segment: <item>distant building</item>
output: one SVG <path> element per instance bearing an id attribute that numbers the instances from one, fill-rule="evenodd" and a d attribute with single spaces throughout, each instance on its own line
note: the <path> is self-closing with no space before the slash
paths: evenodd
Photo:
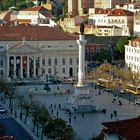
<path id="1" fill-rule="evenodd" d="M 21 23 L 34 25 L 47 26 L 52 27 L 56 26 L 56 24 L 53 20 L 52 21 L 53 17 L 50 11 L 45 8 L 46 7 L 40 6 L 37 6 L 33 7 L 21 10 L 17 15 L 17 21 L 16 19 L 17 24 L 23 24 Z"/>
<path id="2" fill-rule="evenodd" d="M 131 69 L 131 70 L 136 72 L 140 72 L 140 38 L 136 38 L 136 39 L 129 40 L 129 44 L 125 45 L 125 63 L 127 67 Z"/>
<path id="3" fill-rule="evenodd" d="M 134 35 L 138 37 L 140 37 L 140 11 L 139 11 L 135 13 L 134 16 Z"/>
<path id="4" fill-rule="evenodd" d="M 122 1 L 118 0 L 94 0 L 94 8 L 105 8 L 103 9 L 111 8 L 115 8 L 115 5 L 120 4 L 122 4 L 130 2 L 130 0 L 120 0 Z"/>
<path id="5" fill-rule="evenodd" d="M 95 10 L 95 13 L 91 14 L 89 17 L 89 23 L 90 25 L 99 26 L 114 26 L 119 27 L 123 29 L 122 32 L 122 36 L 127 35 L 133 34 L 133 13 L 129 11 L 121 9 L 99 9 Z"/>

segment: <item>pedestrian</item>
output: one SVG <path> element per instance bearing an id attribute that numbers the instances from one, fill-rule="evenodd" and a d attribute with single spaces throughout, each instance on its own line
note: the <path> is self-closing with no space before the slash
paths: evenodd
<path id="1" fill-rule="evenodd" d="M 69 116 L 71 116 L 71 110 L 69 113 Z"/>
<path id="2" fill-rule="evenodd" d="M 117 111 L 113 111 L 115 117 L 117 117 Z"/>
<path id="3" fill-rule="evenodd" d="M 15 119 L 17 116 L 17 112 L 15 110 Z"/>
<path id="4" fill-rule="evenodd" d="M 59 109 L 61 109 L 61 104 L 59 104 Z"/>
<path id="5" fill-rule="evenodd" d="M 111 112 L 110 116 L 112 120 L 113 117 L 113 114 Z"/>
<path id="6" fill-rule="evenodd" d="M 54 110 L 56 107 L 56 102 L 54 105 Z"/>
<path id="7" fill-rule="evenodd" d="M 58 110 L 57 112 L 57 118 L 58 116 Z"/>
<path id="8" fill-rule="evenodd" d="M 71 123 L 71 118 L 69 116 L 69 123 Z"/>
<path id="9" fill-rule="evenodd" d="M 52 115 L 53 113 L 53 108 L 51 111 Z"/>
<path id="10" fill-rule="evenodd" d="M 74 116 L 74 121 L 76 121 L 76 116 Z"/>
<path id="11" fill-rule="evenodd" d="M 20 112 L 20 118 L 22 121 L 22 112 Z"/>
<path id="12" fill-rule="evenodd" d="M 76 113 L 76 108 L 74 108 L 74 112 Z"/>
<path id="13" fill-rule="evenodd" d="M 82 118 L 84 118 L 84 113 L 82 113 Z"/>

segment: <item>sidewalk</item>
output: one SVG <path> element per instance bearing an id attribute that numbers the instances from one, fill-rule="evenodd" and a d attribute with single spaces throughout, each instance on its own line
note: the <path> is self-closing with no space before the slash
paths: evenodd
<path id="1" fill-rule="evenodd" d="M 1 104 L 7 111 L 7 112 L 11 114 L 12 118 L 16 120 L 26 131 L 33 139 L 34 140 L 41 140 L 40 133 L 41 135 L 41 129 L 39 129 L 38 137 L 35 129 L 35 132 L 32 132 L 32 126 L 33 128 L 32 120 L 28 117 L 25 125 L 24 120 L 25 116 L 23 113 L 22 117 L 22 121 L 20 118 L 20 110 L 16 107 L 14 105 L 12 113 L 11 112 L 9 108 L 8 109 L 9 102 L 10 101 L 6 99 L 5 101 L 5 105 L 2 101 Z M 46 140 L 45 136 L 43 139 L 44 140 Z"/>

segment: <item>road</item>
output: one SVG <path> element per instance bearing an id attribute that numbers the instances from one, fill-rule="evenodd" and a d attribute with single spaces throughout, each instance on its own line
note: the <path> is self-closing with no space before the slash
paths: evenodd
<path id="1" fill-rule="evenodd" d="M 17 139 L 15 140 L 33 140 L 31 136 L 24 130 L 26 129 L 23 129 L 23 128 L 8 112 L 4 112 L 6 113 L 0 113 L 0 126 L 1 124 L 4 129 L 0 134 L 2 136 L 13 136 Z"/>

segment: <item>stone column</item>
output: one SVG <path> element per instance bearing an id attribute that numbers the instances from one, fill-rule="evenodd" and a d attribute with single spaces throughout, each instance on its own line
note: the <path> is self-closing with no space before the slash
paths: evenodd
<path id="1" fill-rule="evenodd" d="M 30 60 L 29 62 L 29 57 L 27 55 L 27 78 L 31 77 L 30 76 L 29 71 L 30 67 L 29 64 Z"/>
<path id="2" fill-rule="evenodd" d="M 34 74 L 34 78 L 36 78 L 36 57 L 32 57 L 35 58 L 33 60 L 33 64 Z"/>
<path id="3" fill-rule="evenodd" d="M 85 45 L 87 41 L 85 40 L 84 35 L 79 35 L 79 40 L 77 41 L 79 46 L 79 61 L 78 76 L 78 81 L 77 86 L 81 87 L 84 86 L 85 76 Z"/>
<path id="4" fill-rule="evenodd" d="M 14 79 L 16 79 L 16 56 L 14 56 Z"/>
<path id="5" fill-rule="evenodd" d="M 9 59 L 11 57 L 7 56 L 7 79 L 9 76 L 9 69 L 10 71 Z"/>
<path id="6" fill-rule="evenodd" d="M 21 55 L 20 58 L 20 78 L 23 78 L 23 59 Z"/>
<path id="7" fill-rule="evenodd" d="M 38 63 L 40 63 L 39 65 L 40 69 L 39 67 L 40 71 L 39 75 L 41 78 L 42 72 L 42 56 L 39 57 L 40 62 Z"/>

